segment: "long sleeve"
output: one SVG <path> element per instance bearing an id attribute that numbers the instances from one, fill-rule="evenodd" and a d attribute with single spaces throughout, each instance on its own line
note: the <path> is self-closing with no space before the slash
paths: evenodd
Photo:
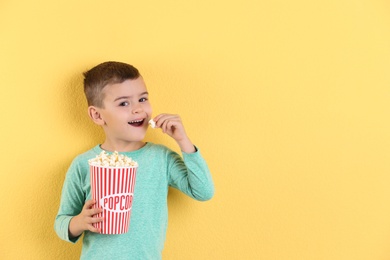
<path id="1" fill-rule="evenodd" d="M 86 194 L 83 188 L 84 179 L 82 174 L 82 170 L 75 160 L 73 161 L 67 172 L 62 191 L 61 201 L 58 213 L 55 220 L 54 228 L 58 236 L 62 239 L 66 241 L 74 243 L 79 239 L 77 238 L 71 239 L 68 232 L 69 226 L 70 221 L 72 217 L 78 215 L 81 211 L 86 199 Z"/>
<path id="2" fill-rule="evenodd" d="M 173 187 L 178 189 L 189 196 L 195 199 L 200 201 L 204 201 L 208 200 L 212 198 L 214 194 L 214 186 L 212 178 L 208 167 L 199 150 L 197 148 L 195 153 L 183 153 L 183 159 L 176 153 L 172 152 L 172 160 L 170 161 L 169 176 L 169 185 Z"/>

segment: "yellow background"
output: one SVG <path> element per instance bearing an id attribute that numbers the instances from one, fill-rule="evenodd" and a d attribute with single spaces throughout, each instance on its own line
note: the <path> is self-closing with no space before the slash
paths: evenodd
<path id="1" fill-rule="evenodd" d="M 208 202 L 197 202 L 176 191 L 171 192 L 169 197 L 170 219 L 163 259 L 185 259 L 346 260 L 369 260 L 390 259 L 390 90 L 390 3 L 386 0 L 332 0 L 256 1 L 252 0 L 128 1 L 59 1 L 39 0 L 35 1 L 0 1 L 0 10 L 1 157 L 0 186 L 0 259 L 78 259 L 82 243 L 72 245 L 59 239 L 52 228 L 67 167 L 75 156 L 102 141 L 102 132 L 87 117 L 82 87 L 82 72 L 103 61 L 114 60 L 127 62 L 139 68 L 146 81 L 155 113 L 168 112 L 181 114 L 190 138 L 201 148 L 212 172 L 216 188 L 215 198 Z M 157 130 L 148 131 L 147 139 L 177 149 L 174 143 Z"/>

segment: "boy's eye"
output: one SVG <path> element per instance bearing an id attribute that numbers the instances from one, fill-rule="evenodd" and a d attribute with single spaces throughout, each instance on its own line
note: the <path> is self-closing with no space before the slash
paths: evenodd
<path id="1" fill-rule="evenodd" d="M 118 105 L 121 106 L 128 106 L 129 104 L 129 102 L 125 101 L 123 102 L 122 102 Z"/>
<path id="2" fill-rule="evenodd" d="M 145 102 L 149 99 L 145 98 L 142 98 L 138 101 L 143 102 Z"/>

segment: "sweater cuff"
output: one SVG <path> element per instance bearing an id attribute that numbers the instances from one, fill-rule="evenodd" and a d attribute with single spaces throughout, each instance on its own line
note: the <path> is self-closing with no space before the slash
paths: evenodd
<path id="1" fill-rule="evenodd" d="M 195 154 L 199 153 L 199 151 L 198 147 L 194 145 L 195 151 L 196 152 L 188 153 L 182 151 L 183 156 L 184 154 L 187 155 Z"/>
<path id="2" fill-rule="evenodd" d="M 59 237 L 68 242 L 75 243 L 79 240 L 81 236 L 75 237 L 76 238 L 71 238 L 69 235 L 69 228 L 70 222 L 73 217 L 74 216 L 63 216 L 58 218 L 61 218 L 59 219 L 58 219 L 56 225 L 59 225 L 57 226 L 56 227 L 56 231 L 59 236 Z"/>

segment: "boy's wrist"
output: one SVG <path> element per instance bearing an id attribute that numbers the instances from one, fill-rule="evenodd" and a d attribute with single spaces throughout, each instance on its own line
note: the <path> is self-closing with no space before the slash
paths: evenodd
<path id="1" fill-rule="evenodd" d="M 187 153 L 192 153 L 196 152 L 196 149 L 192 142 L 190 141 L 191 140 L 187 138 L 179 141 L 177 141 L 177 142 L 182 152 Z"/>
<path id="2" fill-rule="evenodd" d="M 70 221 L 68 230 L 70 239 L 71 238 L 75 238 L 80 236 L 83 232 L 83 231 L 80 227 L 79 229 L 78 216 L 74 216 Z"/>

